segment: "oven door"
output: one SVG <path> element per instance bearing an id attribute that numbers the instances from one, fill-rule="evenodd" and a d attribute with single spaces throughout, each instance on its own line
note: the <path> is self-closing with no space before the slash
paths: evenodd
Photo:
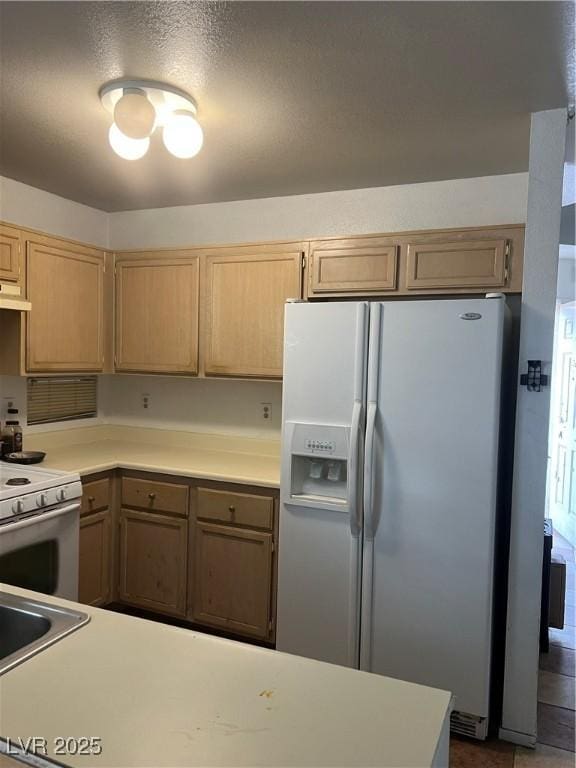
<path id="1" fill-rule="evenodd" d="M 80 506 L 79 501 L 51 509 L 40 515 L 0 525 L 0 582 L 77 601 L 78 593 L 79 523 L 79 512 Z"/>

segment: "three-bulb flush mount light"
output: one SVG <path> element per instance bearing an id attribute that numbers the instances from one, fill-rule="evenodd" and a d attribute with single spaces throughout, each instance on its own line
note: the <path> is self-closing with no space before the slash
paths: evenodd
<path id="1" fill-rule="evenodd" d="M 150 143 L 150 137 L 156 128 L 161 129 L 164 146 L 174 156 L 181 159 L 191 158 L 199 152 L 203 143 L 203 134 L 202 129 L 196 118 L 197 110 L 196 104 L 190 96 L 179 89 L 169 85 L 145 80 L 118 80 L 105 84 L 100 90 L 99 95 L 104 108 L 112 115 L 114 120 L 109 131 L 109 141 L 112 148 L 120 157 L 129 160 L 141 159 L 147 153 Z"/>

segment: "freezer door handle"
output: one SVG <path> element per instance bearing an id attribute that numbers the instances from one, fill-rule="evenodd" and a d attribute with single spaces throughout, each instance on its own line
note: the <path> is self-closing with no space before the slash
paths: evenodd
<path id="1" fill-rule="evenodd" d="M 370 326 L 367 389 L 367 420 L 364 459 L 364 475 L 363 479 L 364 493 L 364 499 L 365 539 L 372 540 L 374 536 L 373 487 L 374 483 L 373 474 L 374 441 L 378 408 L 378 382 L 380 366 L 380 347 L 382 308 L 378 302 L 370 306 Z"/>
<path id="2" fill-rule="evenodd" d="M 352 536 L 357 537 L 361 534 L 362 523 L 361 506 L 358 498 L 359 492 L 358 473 L 359 475 L 358 459 L 361 430 L 362 403 L 356 399 L 353 405 L 350 445 L 350 450 L 348 466 L 349 476 L 349 504 L 350 528 Z"/>

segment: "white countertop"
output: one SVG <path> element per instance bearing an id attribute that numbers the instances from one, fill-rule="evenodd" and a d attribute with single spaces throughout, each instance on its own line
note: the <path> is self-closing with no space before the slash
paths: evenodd
<path id="1" fill-rule="evenodd" d="M 79 472 L 83 476 L 117 468 L 154 472 L 267 487 L 279 487 L 280 473 L 279 441 L 133 427 L 103 425 L 94 427 L 25 435 L 25 450 L 43 450 L 48 454 L 40 467 Z"/>
<path id="2" fill-rule="evenodd" d="M 44 596 L 5 586 L 5 590 L 68 606 L 91 614 L 90 623 L 0 677 L 0 735 L 6 738 L 42 736 L 51 748 L 57 736 L 101 736 L 103 755 L 59 757 L 66 765 L 105 768 L 203 766 L 378 766 L 423 768 L 432 765 L 442 733 L 445 737 L 450 693 L 277 652 Z"/>

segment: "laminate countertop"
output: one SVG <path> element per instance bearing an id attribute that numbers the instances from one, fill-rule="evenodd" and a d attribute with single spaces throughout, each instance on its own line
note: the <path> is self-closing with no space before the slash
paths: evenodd
<path id="1" fill-rule="evenodd" d="M 40 467 L 77 472 L 83 477 L 98 472 L 120 468 L 275 488 L 280 485 L 280 446 L 278 440 L 265 440 L 227 435 L 206 434 L 114 425 L 103 425 L 94 427 L 25 434 L 25 450 L 43 450 L 47 455 Z"/>
<path id="2" fill-rule="evenodd" d="M 422 768 L 447 765 L 450 693 L 228 640 L 4 586 L 2 590 L 73 608 L 90 614 L 90 622 L 0 677 L 0 737 L 13 743 L 35 735 L 45 741 L 49 757 L 53 757 L 57 737 L 99 737 L 102 755 L 59 755 L 59 762 L 76 767 L 114 768 L 204 766 L 377 766 Z"/>

